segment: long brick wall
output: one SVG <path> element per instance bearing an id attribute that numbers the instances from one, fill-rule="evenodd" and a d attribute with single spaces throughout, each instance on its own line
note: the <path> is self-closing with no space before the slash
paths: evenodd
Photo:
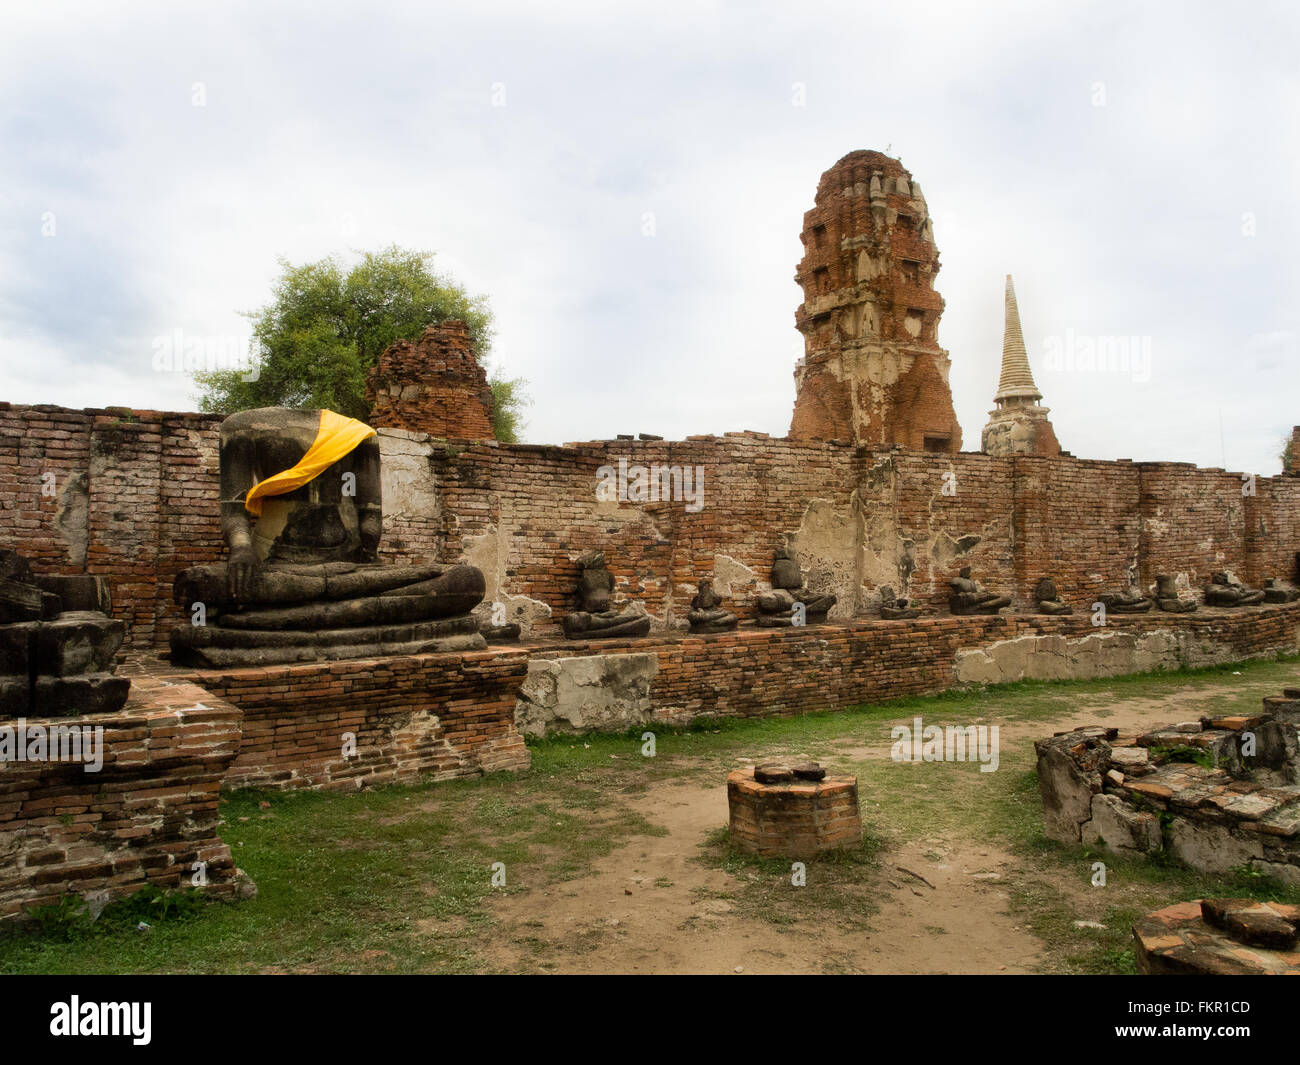
<path id="1" fill-rule="evenodd" d="M 234 670 L 176 672 L 176 679 L 201 686 L 244 711 L 243 742 L 225 780 L 226 786 L 350 788 L 432 774 L 435 779 L 466 778 L 497 770 L 526 768 L 529 756 L 514 722 L 516 709 L 530 661 L 604 656 L 653 655 L 656 661 L 644 723 L 681 726 L 700 718 L 794 715 L 947 690 L 959 683 L 958 662 L 964 652 L 998 647 L 1023 637 L 1057 636 L 1077 642 L 1099 634 L 1088 617 L 1004 616 L 868 621 L 785 629 L 746 628 L 709 637 L 666 635 L 632 640 L 545 642 L 475 652 Z M 1138 656 L 1095 659 L 1086 676 L 1276 656 L 1300 651 L 1300 604 L 1188 615 L 1112 616 L 1104 632 L 1138 637 L 1161 632 L 1174 635 L 1177 647 L 1154 665 Z"/>
<path id="2" fill-rule="evenodd" d="M 224 782 L 228 787 L 313 788 L 348 789 L 427 777 L 438 780 L 472 777 L 488 772 L 528 768 L 530 755 L 514 723 L 515 693 L 527 669 L 525 656 L 473 653 L 419 656 L 184 674 L 177 679 L 198 684 L 244 711 L 242 743 Z"/>
<path id="3" fill-rule="evenodd" d="M 532 637 L 553 636 L 572 602 L 579 555 L 602 548 L 616 579 L 616 602 L 644 604 L 659 631 L 681 626 L 698 577 L 711 575 L 731 610 L 751 618 L 755 594 L 767 586 L 774 549 L 792 545 L 813 589 L 836 592 L 835 621 L 874 612 L 882 585 L 942 613 L 949 579 L 968 563 L 980 581 L 1027 606 L 1038 578 L 1053 576 L 1064 599 L 1084 606 L 1101 593 L 1172 572 L 1198 590 L 1218 568 L 1256 585 L 1269 576 L 1293 577 L 1300 544 L 1300 475 L 1257 478 L 1248 492 L 1240 474 L 1179 464 L 1087 461 L 1068 456 L 995 458 L 977 453 L 951 455 L 790 440 L 747 432 L 679 441 L 613 440 L 556 447 L 442 440 L 400 430 L 379 430 L 384 462 L 385 558 L 392 561 L 464 557 L 485 570 L 491 599 L 501 601 Z M 171 583 L 181 568 L 222 557 L 217 498 L 217 415 L 0 405 L 0 546 L 17 548 L 45 572 L 102 574 L 112 581 L 115 614 L 129 623 L 129 645 L 136 650 L 164 648 L 169 627 L 182 621 L 171 599 Z M 685 499 L 640 502 L 597 499 L 598 471 L 623 459 L 633 466 L 701 469 L 703 508 L 693 511 Z"/>

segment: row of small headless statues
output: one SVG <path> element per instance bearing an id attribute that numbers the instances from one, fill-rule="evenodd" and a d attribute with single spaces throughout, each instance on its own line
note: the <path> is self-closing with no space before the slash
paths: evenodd
<path id="1" fill-rule="evenodd" d="M 1215 572 L 1204 591 L 1205 605 L 1231 608 L 1266 603 L 1289 603 L 1300 599 L 1300 592 L 1273 579 L 1267 580 L 1265 589 L 1252 589 L 1235 581 L 1224 571 Z M 1098 596 L 1096 602 L 1112 613 L 1142 613 L 1157 608 L 1163 611 L 1181 613 L 1195 611 L 1199 604 L 1195 599 L 1180 596 L 1174 576 L 1160 574 L 1156 579 L 1156 592 L 1153 598 L 1131 593 L 1108 593 Z M 990 593 L 971 577 L 970 567 L 965 567 L 950 583 L 951 591 L 949 601 L 951 612 L 958 615 L 993 614 L 1012 604 L 1010 598 Z M 1073 613 L 1073 608 L 1062 600 L 1052 578 L 1042 578 L 1034 589 L 1035 613 L 1062 615 Z M 892 600 L 892 589 L 883 589 L 882 617 L 916 617 L 918 612 L 914 608 L 906 609 L 906 600 Z"/>
<path id="2" fill-rule="evenodd" d="M 772 590 L 759 594 L 757 625 L 768 627 L 814 624 L 824 621 L 837 597 L 807 590 L 799 566 L 786 549 L 778 550 L 772 573 Z M 629 609 L 620 614 L 609 610 L 608 597 L 614 582 L 600 554 L 592 565 L 584 561 L 579 593 L 584 609 L 564 620 L 564 630 L 572 639 L 597 635 L 646 635 L 649 630 L 649 617 Z M 1265 589 L 1252 589 L 1232 580 L 1226 572 L 1216 572 L 1204 592 L 1207 606 L 1238 607 L 1264 603 L 1286 603 L 1300 600 L 1300 592 L 1270 578 Z M 1124 593 L 1106 593 L 1096 600 L 1112 613 L 1143 613 L 1155 608 L 1169 612 L 1189 612 L 1198 609 L 1197 600 L 1180 596 L 1174 576 L 1159 575 L 1154 598 Z M 972 577 L 968 566 L 950 581 L 949 609 L 957 616 L 995 614 L 1011 605 L 1011 597 L 991 592 Z M 688 613 L 690 628 L 695 634 L 733 630 L 739 622 L 737 615 L 725 609 L 709 578 L 702 578 Z M 1034 591 L 1035 612 L 1050 615 L 1072 614 L 1073 608 L 1061 599 L 1052 578 L 1040 579 Z M 896 596 L 890 587 L 882 587 L 880 614 L 885 620 L 920 617 L 921 609 Z M 612 628 L 617 632 L 600 632 L 599 627 Z"/>
<path id="3" fill-rule="evenodd" d="M 614 583 L 602 552 L 594 552 L 581 558 L 578 588 L 579 609 L 562 620 L 564 634 L 571 639 L 648 635 L 651 617 L 630 607 L 620 612 L 611 609 L 610 599 Z M 758 613 L 757 624 L 763 627 L 786 627 L 823 622 L 837 600 L 836 595 L 814 592 L 805 586 L 799 565 L 785 548 L 777 550 L 772 572 L 771 590 L 761 593 L 756 600 Z M 739 617 L 725 608 L 710 578 L 701 578 L 687 616 L 692 633 L 712 633 L 728 631 L 738 627 Z"/>

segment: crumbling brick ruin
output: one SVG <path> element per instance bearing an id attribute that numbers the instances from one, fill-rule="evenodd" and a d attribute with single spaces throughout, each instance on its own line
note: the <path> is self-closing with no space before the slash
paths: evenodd
<path id="1" fill-rule="evenodd" d="M 1166 851 L 1195 869 L 1221 875 L 1243 866 L 1295 886 L 1300 882 L 1300 690 L 1288 689 L 1282 696 L 1265 698 L 1261 714 L 1207 718 L 1159 727 L 1134 736 L 1103 727 L 1079 728 L 1036 743 L 1046 835 L 1066 844 L 1100 845 L 1120 854 L 1151 854 Z"/>
<path id="2" fill-rule="evenodd" d="M 854 151 L 825 173 L 805 220 L 797 324 L 807 342 L 789 438 L 749 432 L 671 440 L 629 437 L 546 447 L 492 440 L 490 390 L 462 322 L 447 321 L 384 351 L 367 383 L 382 477 L 382 563 L 460 560 L 481 572 L 485 593 L 468 627 L 520 628 L 520 641 L 475 649 L 221 669 L 185 668 L 162 658 L 170 631 L 192 620 L 173 598 L 179 572 L 224 560 L 217 415 L 0 403 L 0 545 L 26 556 L 37 578 L 90 574 L 109 582 L 112 616 L 124 624 L 132 696 L 121 711 L 63 720 L 106 725 L 105 786 L 58 766 L 9 768 L 0 802 L 0 857 L 12 857 L 13 876 L 0 879 L 0 919 L 79 885 L 124 891 L 146 880 L 175 886 L 183 863 L 203 860 L 219 893 L 242 890 L 215 826 L 219 786 L 345 788 L 422 776 L 461 778 L 529 765 L 523 735 L 689 723 L 704 716 L 796 714 L 982 683 L 1161 670 L 1293 653 L 1300 644 L 1300 602 L 1289 601 L 1300 538 L 1300 427 L 1286 471 L 1259 479 L 1180 463 L 1082 460 L 1061 452 L 1032 378 L 1009 278 L 1001 381 L 983 452 L 963 452 L 936 327 L 944 303 L 932 286 L 939 264 L 925 198 L 897 159 Z M 1041 758 L 1060 770 L 1051 830 L 1078 842 L 1086 830 L 1133 848 L 1214 846 L 1270 869 L 1296 870 L 1290 791 L 1295 789 L 1291 708 L 1253 724 L 1279 754 L 1265 784 L 1234 775 L 1241 727 L 1221 721 L 1126 744 L 1098 729 L 1044 744 Z M 1111 617 L 1099 632 L 1085 609 L 1104 593 L 1135 588 L 1150 596 L 1158 574 L 1194 600 L 1218 570 L 1254 585 L 1282 580 L 1259 606 Z M 603 552 L 612 582 L 609 607 L 648 619 L 648 636 L 560 639 L 576 610 L 580 560 Z M 756 627 L 757 601 L 771 590 L 778 551 L 811 597 L 833 603 L 823 625 Z M 601 491 L 612 468 L 691 473 L 692 496 L 611 497 Z M 948 584 L 965 567 L 1013 603 L 1003 615 L 951 616 Z M 740 626 L 704 635 L 688 633 L 688 612 L 704 578 Z M 1220 759 L 1217 769 L 1166 763 L 1150 751 L 1173 743 Z M 1151 827 L 1156 807 L 1180 817 L 1184 794 L 1202 803 L 1170 840 Z M 1074 614 L 1037 613 L 1035 588 L 1048 577 Z M 881 605 L 907 598 L 921 616 L 883 621 Z M 51 810 L 68 807 L 73 824 L 53 824 Z"/>
<path id="3" fill-rule="evenodd" d="M 805 299 L 796 312 L 796 326 L 805 337 L 805 355 L 795 372 L 797 394 L 790 438 L 846 441 L 873 446 L 894 444 L 927 452 L 956 453 L 962 440 L 948 383 L 950 357 L 938 344 L 937 329 L 945 302 L 933 287 L 940 266 L 929 211 L 919 186 L 898 160 L 875 151 L 855 151 L 845 156 L 821 176 L 813 208 L 806 213 L 801 237 L 805 252 L 796 274 Z"/>
<path id="4" fill-rule="evenodd" d="M 465 322 L 451 318 L 439 324 L 427 327 L 417 341 L 398 340 L 382 353 L 367 379 L 366 398 L 371 407 L 370 426 L 412 430 L 441 438 L 493 439 L 492 415 L 493 399 L 485 370 L 477 362 Z"/>

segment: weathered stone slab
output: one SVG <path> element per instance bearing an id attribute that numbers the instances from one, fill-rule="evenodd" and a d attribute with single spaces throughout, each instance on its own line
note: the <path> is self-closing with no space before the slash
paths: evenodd
<path id="1" fill-rule="evenodd" d="M 654 653 L 581 656 L 529 661 L 527 676 L 520 690 L 515 713 L 516 725 L 523 734 L 541 736 L 550 732 L 621 731 L 646 723 L 652 712 L 650 686 L 658 670 L 658 658 Z"/>

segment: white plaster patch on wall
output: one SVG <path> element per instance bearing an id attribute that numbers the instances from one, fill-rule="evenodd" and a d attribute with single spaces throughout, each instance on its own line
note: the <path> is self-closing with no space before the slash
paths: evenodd
<path id="1" fill-rule="evenodd" d="M 526 638 L 538 623 L 548 620 L 552 614 L 550 606 L 542 601 L 525 596 L 512 594 L 505 589 L 507 562 L 508 541 L 495 526 L 489 526 L 483 534 L 464 537 L 463 561 L 481 570 L 484 575 L 486 589 L 483 602 L 472 613 L 483 622 L 492 620 L 495 605 L 499 603 L 505 608 L 505 617 L 496 619 L 505 624 L 518 623 L 521 627 L 521 636 Z"/>
<path id="2" fill-rule="evenodd" d="M 378 435 L 381 457 L 381 479 L 384 519 L 416 519 L 437 522 L 441 514 L 441 503 L 436 480 L 429 462 L 430 449 L 427 436 L 399 430 L 381 429 Z"/>
<path id="3" fill-rule="evenodd" d="M 1028 680 L 1054 680 L 1112 676 L 1175 669 L 1182 664 L 1181 636 L 1171 631 L 1162 630 L 1142 633 L 1114 632 L 1093 634 L 1080 638 L 1069 638 L 1062 635 L 1026 636 L 995 643 L 985 648 L 957 651 L 954 662 L 954 678 L 962 684 L 997 684 Z"/>
<path id="4" fill-rule="evenodd" d="M 658 669 L 658 657 L 652 653 L 583 656 L 531 661 L 516 703 L 515 718 L 517 727 L 524 735 L 541 736 L 553 732 L 575 734 L 589 731 L 620 732 L 646 723 L 652 716 L 650 688 Z"/>
<path id="5" fill-rule="evenodd" d="M 787 537 L 789 548 L 803 571 L 805 586 L 813 592 L 835 594 L 838 600 L 828 616 L 832 619 L 849 619 L 855 613 L 858 584 L 858 522 L 854 507 L 834 505 L 830 500 L 818 498 L 812 500 L 804 510 L 799 529 Z"/>
<path id="6" fill-rule="evenodd" d="M 713 574 L 715 590 L 720 596 L 739 599 L 753 594 L 759 582 L 754 570 L 728 555 L 717 552 L 714 556 Z"/>

